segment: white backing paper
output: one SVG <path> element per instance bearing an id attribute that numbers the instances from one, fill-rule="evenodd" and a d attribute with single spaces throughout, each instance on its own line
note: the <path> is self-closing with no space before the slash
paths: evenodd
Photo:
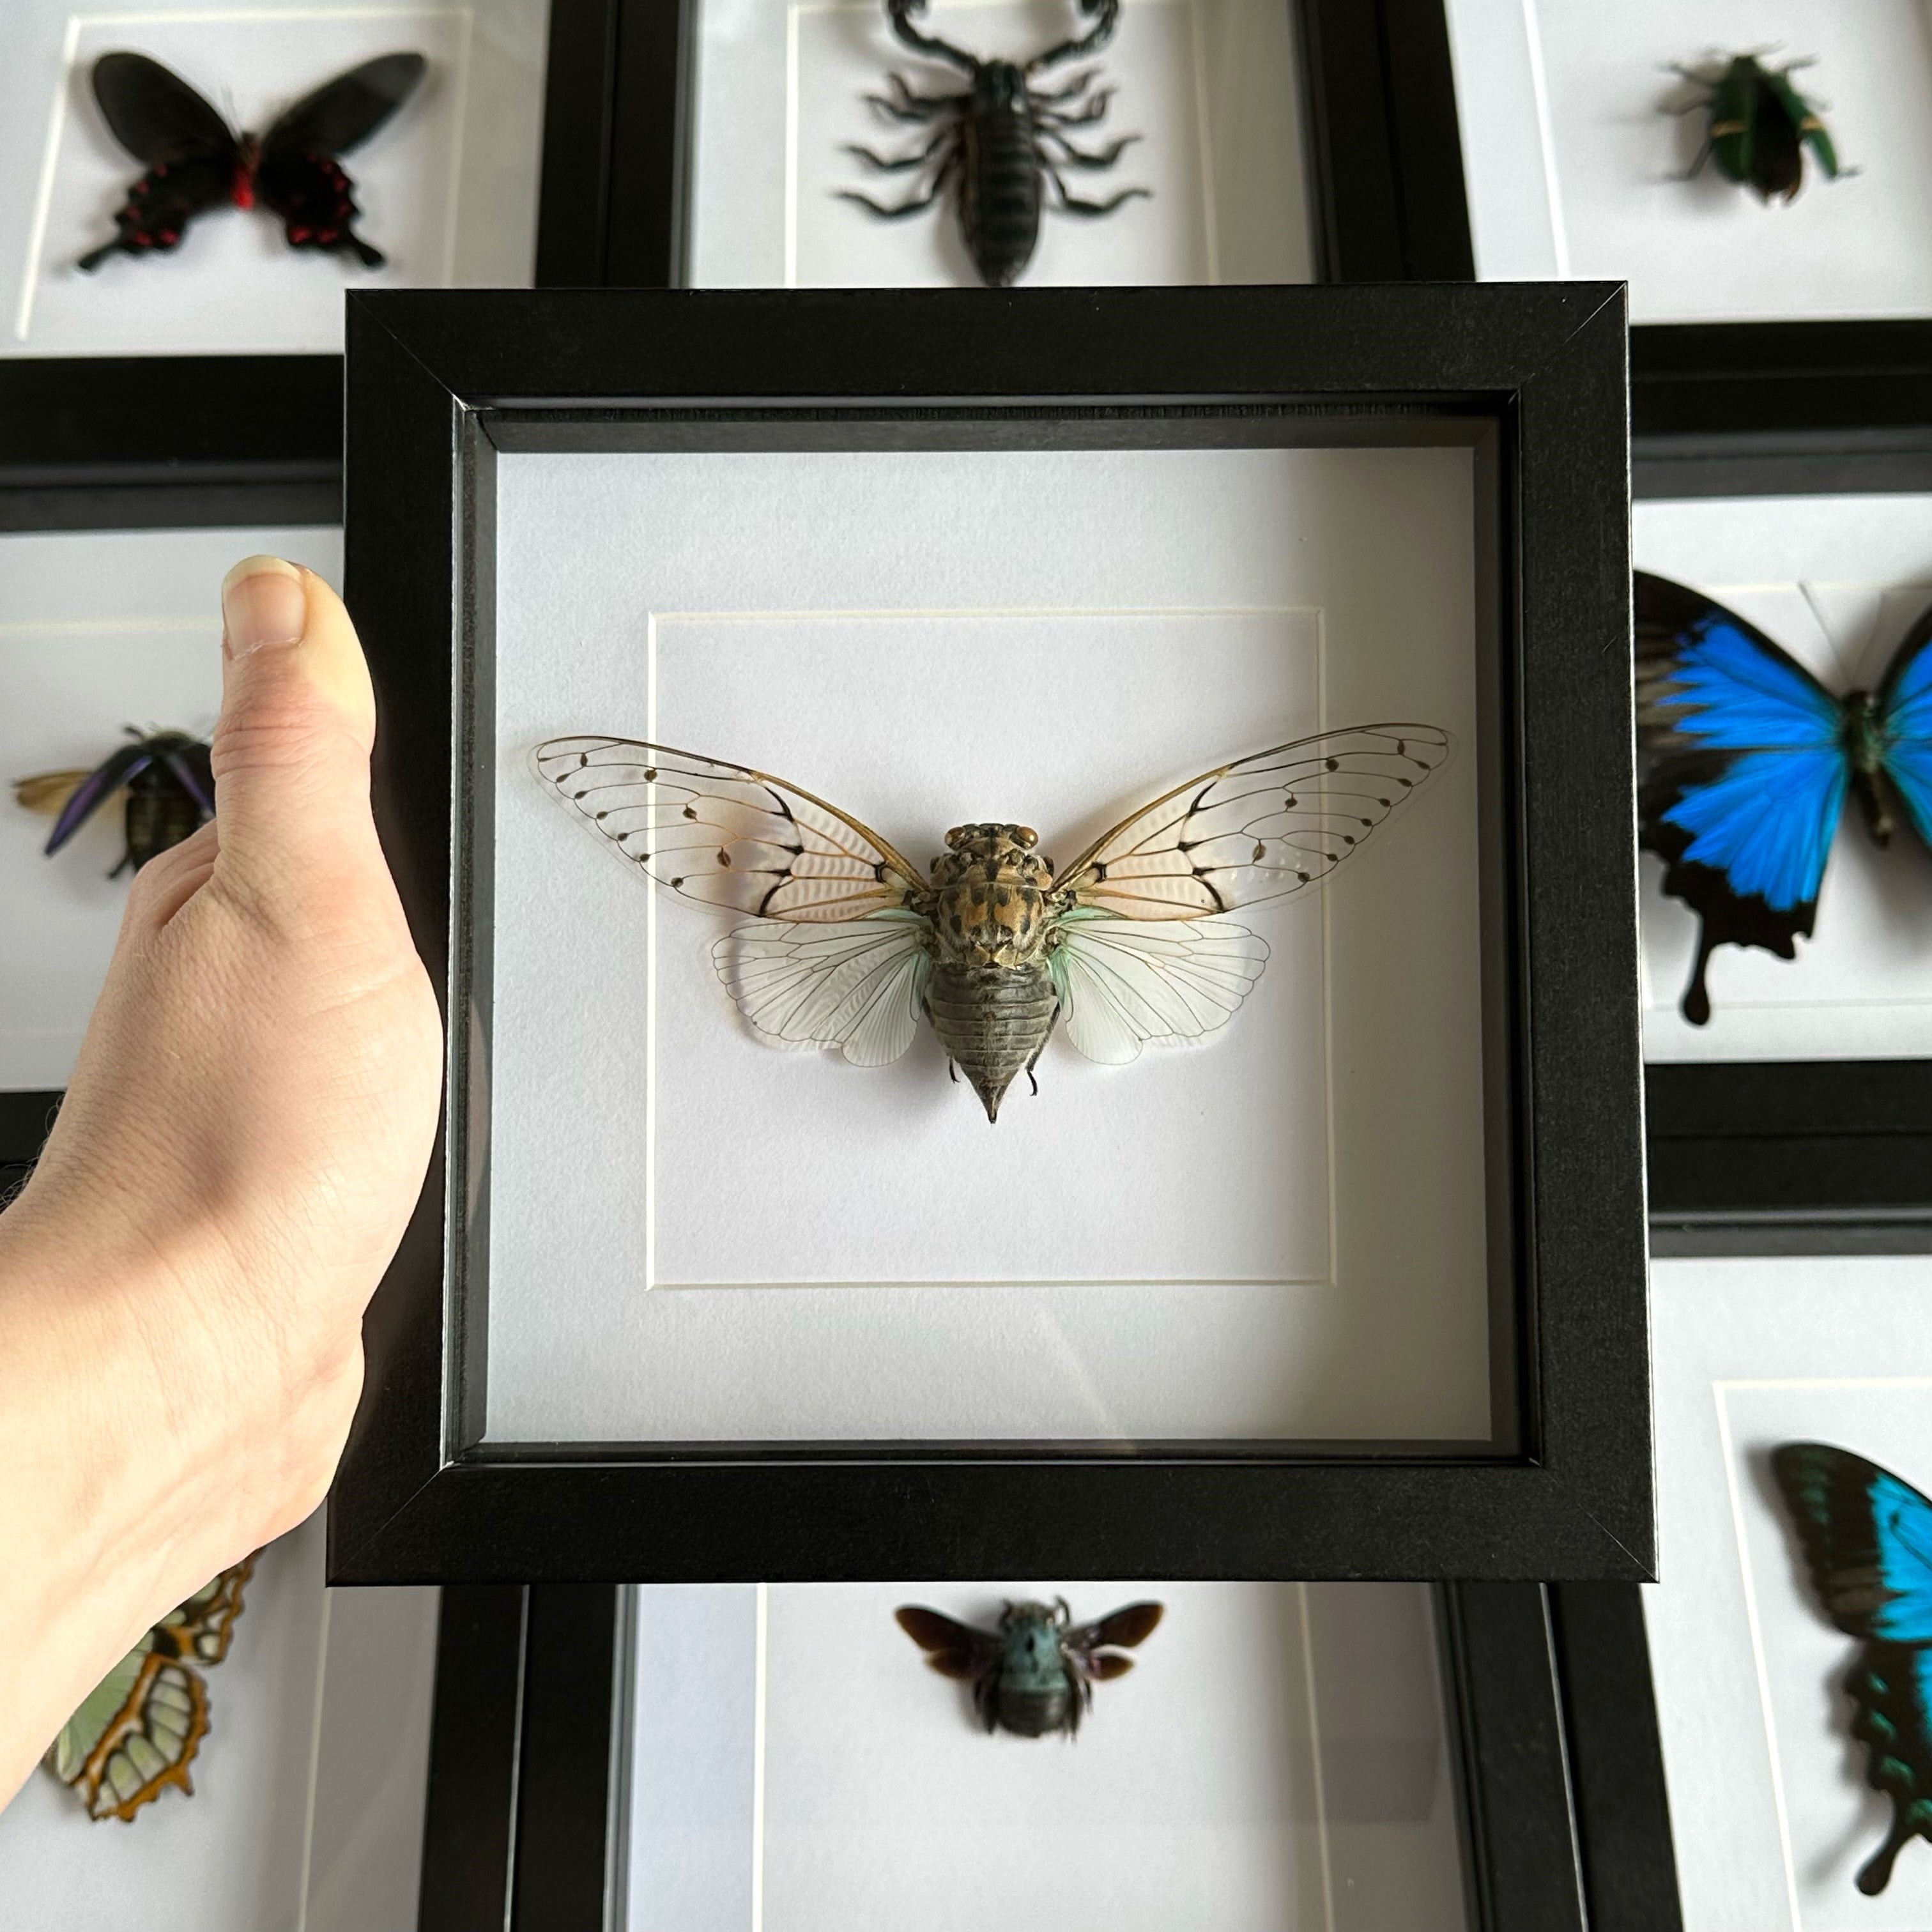
<path id="1" fill-rule="evenodd" d="M 1448 11 L 1477 271 L 1485 279 L 1596 278 L 1628 280 L 1632 321 L 1642 322 L 1921 315 L 1932 309 L 1932 24 L 1923 0 L 1859 0 L 1835 8 L 1785 0 L 1630 0 L 1610 8 L 1570 0 L 1450 0 Z M 1707 164 L 1696 179 L 1681 182 L 1706 134 L 1709 115 L 1664 112 L 1696 95 L 1668 68 L 1670 64 L 1714 73 L 1730 55 L 1750 51 L 1774 67 L 1812 58 L 1792 82 L 1820 104 L 1844 174 L 1828 182 L 1807 153 L 1804 184 L 1795 202 L 1767 206 Z"/>
<path id="2" fill-rule="evenodd" d="M 1063 858 L 1148 796 L 1228 758 L 1328 724 L 1418 717 L 1472 740 L 1470 467 L 1462 452 L 1207 452 L 504 458 L 500 464 L 488 1432 L 496 1440 L 1487 1434 L 1472 757 L 1462 757 L 1331 882 L 1325 894 L 1243 912 L 1276 956 L 1245 1006 L 1210 1044 L 1101 1069 L 1053 1042 L 1034 1098 L 1022 1083 L 991 1127 L 928 1035 L 886 1070 L 764 1048 L 742 1028 L 715 977 L 708 949 L 728 923 L 622 867 L 529 769 L 536 743 L 585 730 L 650 738 L 776 771 L 873 824 L 923 865 L 950 824 L 988 814 L 1026 820 Z"/>
<path id="3" fill-rule="evenodd" d="M 1840 1688 L 1858 1652 L 1820 1608 L 1767 1463 L 1769 1450 L 1783 1441 L 1820 1440 L 1865 1456 L 1932 1492 L 1932 1347 L 1925 1322 L 1923 1257 L 1659 1262 L 1653 1266 L 1661 1583 L 1644 1592 L 1686 1932 L 1916 1932 L 1932 1921 L 1932 1847 L 1914 1840 L 1900 1853 L 1889 1888 L 1876 1899 L 1858 1893 L 1854 1875 L 1884 1840 L 1892 1808 L 1864 1783 L 1866 1750 L 1847 1736 L 1853 1706 Z"/>
<path id="4" fill-rule="evenodd" d="M 211 1726 L 190 1768 L 193 1796 L 167 1788 L 129 1823 L 90 1820 L 76 1793 L 38 1767 L 0 1816 L 0 1932 L 403 1932 L 416 1924 L 435 1662 L 438 1591 L 420 1588 L 329 1592 L 322 1586 L 324 1521 L 321 1513 L 262 1552 L 245 1591 L 228 1657 L 206 1671 Z"/>
<path id="5" fill-rule="evenodd" d="M 1690 1025 L 1678 1008 L 1694 960 L 1698 921 L 1688 908 L 1661 893 L 1662 862 L 1646 855 L 1642 863 L 1645 1054 L 1651 1060 L 1919 1057 L 1932 1054 L 1932 860 L 1906 827 L 1882 850 L 1870 841 L 1856 801 L 1848 798 L 1819 896 L 1814 932 L 1789 962 L 1762 949 L 1720 946 L 1708 969 L 1713 1017 L 1702 1028 Z M 1932 600 L 1932 496 L 1839 495 L 1638 502 L 1634 513 L 1636 565 L 1706 592 L 1752 622 L 1834 692 L 1875 688 L 1910 625 Z"/>
<path id="6" fill-rule="evenodd" d="M 876 0 L 706 0 L 700 10 L 692 252 L 694 286 L 970 286 L 977 281 L 950 200 L 892 223 L 838 197 L 853 189 L 888 207 L 908 198 L 916 176 L 870 170 L 846 150 L 857 143 L 890 158 L 916 151 L 936 130 L 886 121 L 866 105 L 896 70 L 918 94 L 955 94 L 968 83 L 960 70 L 918 56 L 893 37 Z M 1108 171 L 1065 170 L 1071 194 L 1101 202 L 1128 186 L 1152 190 L 1102 218 L 1046 212 L 1027 283 L 1072 285 L 1304 282 L 1313 278 L 1299 124 L 1300 89 L 1289 10 L 1268 0 L 1126 0 L 1114 39 L 1099 56 L 1043 70 L 1036 85 L 1052 92 L 1087 70 L 1117 91 L 1103 120 L 1068 131 L 1078 147 L 1098 152 L 1126 134 L 1140 136 Z M 919 28 L 982 57 L 1028 59 L 1083 29 L 1082 19 L 1059 0 L 941 0 L 919 16 Z"/>
<path id="7" fill-rule="evenodd" d="M 764 1924 L 803 1932 L 979 1932 L 998 1924 L 1104 1924 L 1120 1932 L 1211 1924 L 1217 1932 L 1452 1932 L 1462 1923 L 1461 1867 L 1426 1589 L 1402 1585 L 1087 1582 L 1074 1592 L 1073 1614 L 1084 1619 L 1151 1596 L 1168 1606 L 1130 1676 L 1101 1686 L 1076 1741 L 983 1734 L 963 1687 L 937 1677 L 892 1618 L 896 1605 L 918 1601 L 990 1628 L 1004 1598 L 1050 1599 L 1062 1585 L 671 1586 L 639 1591 L 628 1810 L 626 1932 L 748 1932 Z"/>
<path id="8" fill-rule="evenodd" d="M 104 805 L 56 856 L 43 855 L 52 822 L 15 804 L 10 781 L 49 770 L 92 768 L 123 741 L 124 726 L 209 732 L 219 710 L 220 686 L 219 584 L 232 564 L 258 551 L 284 554 L 336 582 L 340 576 L 341 538 L 335 529 L 212 529 L 20 534 L 0 536 L 0 1089 L 39 1089 L 64 1085 L 106 968 L 125 904 L 128 878 L 109 878 L 125 850 L 124 815 L 118 804 Z"/>
<path id="9" fill-rule="evenodd" d="M 7 296 L 0 353 L 34 355 L 340 352 L 344 290 L 382 287 L 527 285 L 532 267 L 548 0 L 470 0 L 470 4 L 330 4 L 268 0 L 237 6 L 73 12 L 58 0 L 10 0 L 8 100 L 0 123 L 0 286 Z M 238 129 L 261 134 L 286 106 L 351 67 L 389 52 L 421 52 L 430 63 L 423 82 L 386 124 L 344 159 L 361 214 L 356 230 L 387 257 L 385 266 L 366 269 L 352 256 L 291 249 L 271 211 L 215 208 L 196 218 L 177 249 L 142 259 L 116 254 L 90 274 L 76 266 L 79 256 L 114 236 L 113 213 L 142 169 L 109 132 L 89 85 L 94 61 L 117 50 L 142 53 L 175 70 Z"/>

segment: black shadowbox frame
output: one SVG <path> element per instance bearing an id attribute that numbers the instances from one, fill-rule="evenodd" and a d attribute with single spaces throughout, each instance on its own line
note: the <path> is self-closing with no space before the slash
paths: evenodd
<path id="1" fill-rule="evenodd" d="M 150 502 L 157 487 L 168 490 L 166 520 L 182 525 L 276 521 L 334 524 L 340 516 L 342 357 L 332 354 L 0 358 L 0 530 L 150 526 L 162 520 Z M 550 0 L 534 275 L 536 286 L 597 286 L 610 279 L 668 286 L 674 261 L 671 182 L 680 174 L 682 125 L 676 92 L 683 0 Z"/>
<path id="2" fill-rule="evenodd" d="M 1652 1248 L 1658 1252 L 1932 1252 L 1932 1060 L 1653 1064 L 1646 1070 Z M 1932 322 L 1894 322 L 1654 326 L 1632 331 L 1633 485 L 1640 500 L 1932 491 Z"/>
<path id="3" fill-rule="evenodd" d="M 1438 1651 L 1460 1816 L 1467 1932 L 1682 1932 L 1672 1840 L 1639 1587 L 1631 1584 L 1446 1583 L 1436 1587 Z M 635 1647 L 624 1591 L 608 1586 L 482 1585 L 443 1592 L 417 1932 L 597 1932 L 621 1922 L 626 1830 L 626 1676 Z"/>
<path id="4" fill-rule="evenodd" d="M 349 325 L 347 585 L 379 694 L 378 818 L 416 938 L 453 1024 L 444 1129 L 418 1208 L 366 1324 L 370 1375 L 330 1508 L 332 1581 L 551 1582 L 979 1576 L 1642 1577 L 1654 1562 L 1635 974 L 1624 318 L 1616 288 L 1466 286 L 1406 288 L 868 292 L 392 294 L 352 298 Z M 1493 1432 L 1489 1443 L 509 1444 L 484 1441 L 487 1269 L 475 1264 L 488 1148 L 469 1130 L 472 1052 L 488 1052 L 487 879 L 468 835 L 494 769 L 472 674 L 488 668 L 496 451 L 707 443 L 1036 445 L 1044 430 L 1135 445 L 1256 440 L 1463 446 L 1476 458 L 1483 872 Z"/>

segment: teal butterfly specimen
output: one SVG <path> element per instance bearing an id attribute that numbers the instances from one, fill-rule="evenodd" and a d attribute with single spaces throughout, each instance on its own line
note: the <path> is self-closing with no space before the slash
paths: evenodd
<path id="1" fill-rule="evenodd" d="M 1814 104 L 1792 83 L 1790 74 L 1812 62 L 1798 60 L 1776 69 L 1765 67 L 1754 53 L 1732 56 L 1715 75 L 1678 65 L 1669 70 L 1706 90 L 1702 97 L 1678 112 L 1703 109 L 1709 116 L 1704 144 L 1684 178 L 1696 176 L 1708 160 L 1730 182 L 1749 187 L 1766 203 L 1775 198 L 1790 202 L 1802 188 L 1806 152 L 1827 178 L 1837 178 L 1841 172 L 1833 142 Z"/>
<path id="2" fill-rule="evenodd" d="M 57 1736 L 46 1758 L 55 1774 L 76 1790 L 92 1818 L 131 1822 L 136 1812 L 170 1784 L 192 1795 L 188 1768 L 210 1727 L 208 1691 L 199 1670 L 220 1661 L 226 1654 L 254 1557 L 226 1570 L 152 1628 L 83 1702 Z"/>
<path id="3" fill-rule="evenodd" d="M 1891 1800 L 1894 1819 L 1884 1842 L 1856 1876 L 1858 1890 L 1874 1896 L 1886 1888 L 1898 1853 L 1916 1836 L 1932 1841 L 1932 1500 L 1882 1467 L 1838 1447 L 1802 1442 L 1781 1445 L 1772 1454 L 1772 1468 L 1803 1547 L 1816 1592 L 1832 1624 L 1863 1645 L 1844 1687 L 1856 1706 L 1850 1732 L 1868 1748 L 1867 1783 Z"/>
<path id="4" fill-rule="evenodd" d="M 1121 1651 L 1138 1646 L 1161 1622 L 1165 1606 L 1156 1601 L 1136 1602 L 1093 1622 L 1075 1625 L 1064 1597 L 1051 1604 L 1007 1602 L 996 1631 L 976 1628 L 922 1606 L 904 1606 L 894 1613 L 900 1626 L 927 1654 L 927 1662 L 938 1674 L 968 1683 L 983 1729 L 1031 1738 L 1056 1732 L 1072 1737 L 1092 1702 L 1094 1683 L 1124 1676 L 1134 1664 Z"/>

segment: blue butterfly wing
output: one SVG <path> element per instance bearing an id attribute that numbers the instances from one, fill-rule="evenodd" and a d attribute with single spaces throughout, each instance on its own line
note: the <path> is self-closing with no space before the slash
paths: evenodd
<path id="1" fill-rule="evenodd" d="M 1696 591 L 1646 573 L 1636 574 L 1636 688 L 1640 750 L 1640 842 L 1666 860 L 1664 890 L 1697 914 L 1702 925 L 1697 962 L 1682 1004 L 1686 1018 L 1701 1025 L 1710 1016 L 1704 976 L 1712 950 L 1720 944 L 1760 946 L 1788 959 L 1813 927 L 1817 893 L 1850 781 L 1850 764 L 1841 742 L 1841 702 L 1756 627 Z"/>
<path id="2" fill-rule="evenodd" d="M 1832 1623 L 1847 1634 L 1867 1640 L 1845 1686 L 1857 1707 L 1850 1730 L 1868 1748 L 1867 1781 L 1892 1800 L 1894 1817 L 1885 1843 L 1858 1875 L 1859 1890 L 1871 1895 L 1885 1889 L 1898 1851 L 1916 1835 L 1932 1840 L 1932 1500 L 1881 1466 L 1834 1445 L 1801 1442 L 1780 1445 L 1771 1457 L 1774 1474 L 1798 1533 L 1815 1590 Z"/>
<path id="3" fill-rule="evenodd" d="M 1799 1442 L 1783 1444 L 1772 1455 L 1773 1471 L 1803 1546 L 1817 1594 L 1833 1622 L 1849 1636 L 1909 1644 L 1932 1644 L 1932 1501 L 1883 1468 L 1845 1450 L 1824 1444 Z"/>
<path id="4" fill-rule="evenodd" d="M 1921 614 L 1894 654 L 1876 699 L 1884 748 L 1883 773 L 1904 808 L 1904 815 L 1924 844 L 1932 848 L 1932 608 Z"/>

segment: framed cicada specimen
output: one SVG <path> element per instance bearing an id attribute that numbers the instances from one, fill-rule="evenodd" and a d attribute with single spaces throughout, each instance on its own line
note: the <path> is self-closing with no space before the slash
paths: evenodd
<path id="1" fill-rule="evenodd" d="M 1498 589 L 1508 556 L 1543 556 L 1536 513 L 1501 546 L 1501 420 L 1466 400 L 1498 378 L 1418 347 L 1516 329 L 1526 364 L 1588 382 L 1584 416 L 1616 447 L 1621 336 L 1612 296 L 1552 350 L 1575 292 L 1271 290 L 1073 295 L 1022 290 L 982 334 L 963 297 L 904 293 L 352 303 L 350 562 L 386 723 L 379 809 L 454 1013 L 447 1167 L 385 1294 L 444 1369 L 381 1383 L 344 1476 L 334 1533 L 344 1574 L 376 1575 L 422 1528 L 416 1574 L 464 1574 L 456 1497 L 502 1496 L 500 1559 L 579 1574 L 1160 1574 L 1186 1515 L 1105 1510 L 1055 1555 L 1046 1532 L 1157 1466 L 1214 1518 L 1210 1564 L 1408 1565 L 1498 1560 L 1472 1516 L 1292 1511 L 1290 1492 L 1520 1480 L 1526 1562 L 1619 1574 L 1650 1534 L 1640 1474 L 1612 1550 L 1573 1491 L 1531 1473 L 1522 1322 L 1611 1321 L 1615 1370 L 1573 1384 L 1574 1480 L 1642 1450 L 1641 1227 L 1629 952 L 1611 918 L 1634 864 L 1628 763 L 1515 760 L 1525 740 L 1596 706 L 1610 746 L 1628 744 L 1628 688 L 1576 646 L 1574 595 Z M 543 1555 L 522 1543 L 515 1496 L 575 1485 L 557 1457 L 608 1466 L 615 1494 L 658 1496 L 652 1552 L 614 1520 Z M 1592 1199 L 1618 1204 L 1553 1274 L 1551 1186 L 1585 1170 L 1525 1150 L 1588 1140 Z M 462 463 L 443 478 L 449 404 L 474 379 L 598 402 L 478 403 Z M 1621 527 L 1616 469 L 1576 468 L 1593 530 Z M 448 582 L 463 585 L 448 663 L 422 653 Z M 1565 772 L 1592 801 L 1538 819 L 1527 796 Z M 1592 984 L 1544 1006 L 1531 982 L 1558 956 Z M 1520 654 L 1510 609 L 1533 629 L 1562 605 L 1565 644 Z M 1562 1079 L 1530 1073 L 1586 1011 Z M 541 346 L 549 329 L 587 331 L 567 372 Z M 416 1446 L 381 1468 L 364 1459 L 396 1428 Z M 902 1509 L 886 1490 L 913 1466 L 924 1502 Z M 948 402 L 969 345 L 981 392 Z M 399 497 L 379 446 L 428 492 Z M 1583 842 L 1535 856 L 1552 826 Z"/>

